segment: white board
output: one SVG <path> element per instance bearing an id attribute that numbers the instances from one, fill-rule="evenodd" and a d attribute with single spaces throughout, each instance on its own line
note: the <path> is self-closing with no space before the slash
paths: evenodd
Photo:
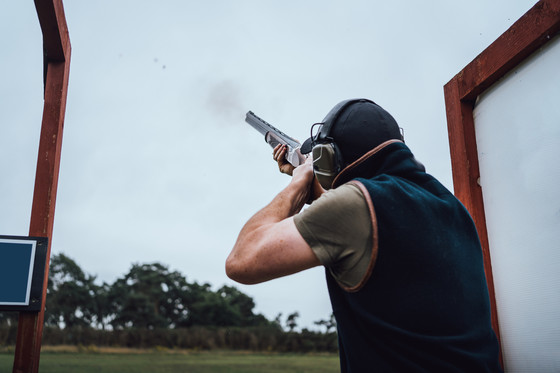
<path id="1" fill-rule="evenodd" d="M 480 170 L 480 184 L 482 188 L 496 296 L 496 300 L 505 368 L 507 372 L 560 372 L 560 37 L 556 37 L 480 96 L 473 110 Z"/>

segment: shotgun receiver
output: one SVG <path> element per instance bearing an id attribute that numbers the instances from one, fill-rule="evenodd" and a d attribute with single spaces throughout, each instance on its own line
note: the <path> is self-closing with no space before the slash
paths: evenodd
<path id="1" fill-rule="evenodd" d="M 250 110 L 246 115 L 245 121 L 264 136 L 266 142 L 273 148 L 280 144 L 287 145 L 288 149 L 286 156 L 286 160 L 295 167 L 296 167 L 305 162 L 305 157 L 301 154 L 300 149 L 301 145 L 298 141 L 287 135 L 267 122 L 257 116 Z"/>

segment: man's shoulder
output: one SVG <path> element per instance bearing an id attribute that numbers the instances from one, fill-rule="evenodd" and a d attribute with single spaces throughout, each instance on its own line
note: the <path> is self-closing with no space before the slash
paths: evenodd
<path id="1" fill-rule="evenodd" d="M 366 221 L 370 219 L 367 199 L 364 195 L 365 190 L 360 187 L 358 183 L 350 182 L 333 189 L 329 190 L 298 214 L 294 216 L 294 222 L 300 233 L 307 231 L 317 237 L 328 233 L 329 235 L 334 232 L 332 227 L 348 226 L 350 227 L 355 226 L 366 218 Z"/>
<path id="2" fill-rule="evenodd" d="M 339 203 L 344 204 L 361 203 L 365 202 L 364 194 L 364 190 L 359 186 L 359 182 L 351 181 L 331 190 L 330 190 L 317 200 L 317 202 L 328 203 Z M 320 199 L 324 197 L 323 201 Z"/>
<path id="3" fill-rule="evenodd" d="M 357 182 L 349 182 L 327 192 L 294 218 L 296 227 L 322 264 L 329 268 L 333 275 L 344 288 L 352 288 L 361 282 L 371 261 L 372 241 L 372 219 L 366 198 L 363 193 L 368 193 Z"/>

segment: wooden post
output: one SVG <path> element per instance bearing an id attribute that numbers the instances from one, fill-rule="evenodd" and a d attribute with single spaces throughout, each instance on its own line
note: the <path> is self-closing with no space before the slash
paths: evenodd
<path id="1" fill-rule="evenodd" d="M 474 102 L 459 100 L 459 80 L 455 78 L 445 86 L 446 107 L 453 176 L 454 192 L 456 196 L 465 206 L 470 213 L 476 226 L 481 244 L 484 262 L 484 267 L 491 307 L 492 326 L 499 340 L 500 336 L 494 284 L 492 270 L 482 191 L 478 182 L 480 175 L 473 115 Z"/>
<path id="2" fill-rule="evenodd" d="M 444 86 L 447 120 L 454 187 L 456 195 L 471 213 L 479 234 L 483 251 L 484 263 L 492 310 L 492 326 L 500 339 L 491 261 L 482 192 L 479 183 L 479 164 L 473 115 L 474 103 L 476 98 L 549 40 L 560 32 L 560 0 L 541 0 L 452 79 Z"/>
<path id="3" fill-rule="evenodd" d="M 48 237 L 48 246 L 42 296 L 42 308 L 40 312 L 20 312 L 13 369 L 13 373 L 37 373 L 39 369 L 40 354 L 49 266 L 58 179 L 62 142 L 63 127 L 69 74 L 70 58 L 70 45 L 63 8 L 62 0 L 34 0 L 43 35 L 44 61 L 45 66 L 44 105 L 32 208 L 29 235 Z"/>

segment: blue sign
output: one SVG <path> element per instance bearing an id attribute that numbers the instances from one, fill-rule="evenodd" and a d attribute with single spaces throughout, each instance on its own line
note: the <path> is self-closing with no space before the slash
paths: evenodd
<path id="1" fill-rule="evenodd" d="M 33 270 L 36 246 L 36 241 L 0 239 L 0 282 L 1 286 L 0 293 L 0 304 L 7 305 L 29 305 L 29 300 Z"/>
<path id="2" fill-rule="evenodd" d="M 0 236 L 0 310 L 12 310 L 16 311 L 39 310 L 41 305 L 47 247 L 47 239 L 30 237 Z"/>

